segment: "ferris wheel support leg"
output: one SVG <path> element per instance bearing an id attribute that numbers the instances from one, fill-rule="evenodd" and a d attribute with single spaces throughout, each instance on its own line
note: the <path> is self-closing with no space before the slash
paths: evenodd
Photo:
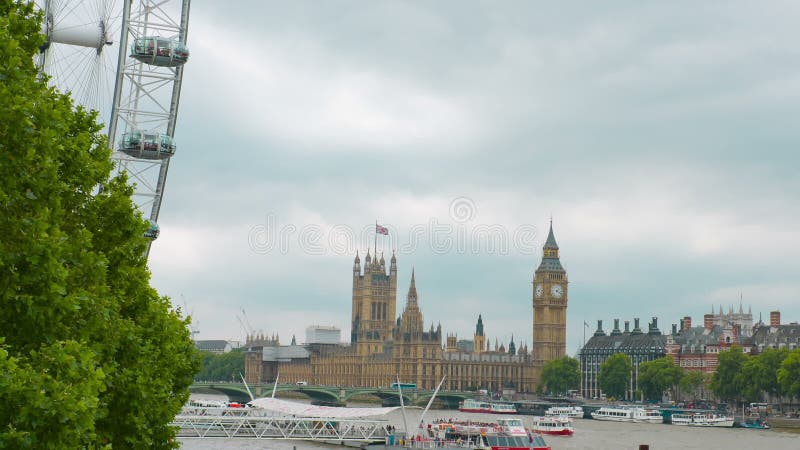
<path id="1" fill-rule="evenodd" d="M 131 8 L 131 0 L 124 0 L 123 7 L 123 17 L 121 29 L 118 62 L 118 70 L 116 76 L 111 115 L 109 122 L 109 131 L 108 135 L 109 143 L 109 147 L 115 151 L 115 143 L 118 118 L 117 112 L 119 108 L 121 100 L 124 71 L 121 69 L 126 65 L 129 20 Z"/>

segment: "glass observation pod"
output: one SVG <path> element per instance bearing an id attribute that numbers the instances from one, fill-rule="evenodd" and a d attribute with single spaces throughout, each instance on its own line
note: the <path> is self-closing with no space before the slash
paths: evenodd
<path id="1" fill-rule="evenodd" d="M 157 239 L 160 233 L 160 230 L 158 225 L 156 222 L 148 220 L 148 224 L 149 228 L 145 231 L 144 236 L 145 238 L 153 240 Z"/>
<path id="2" fill-rule="evenodd" d="M 134 132 L 128 132 L 123 134 L 120 151 L 132 157 L 143 159 L 165 159 L 174 155 L 176 147 L 171 137 L 165 134 L 151 133 L 138 131 Z"/>
<path id="3" fill-rule="evenodd" d="M 157 66 L 172 67 L 181 66 L 187 62 L 189 55 L 189 51 L 187 47 L 177 40 L 158 37 L 146 37 L 135 39 L 131 47 L 131 54 L 130 56 L 144 63 Z"/>

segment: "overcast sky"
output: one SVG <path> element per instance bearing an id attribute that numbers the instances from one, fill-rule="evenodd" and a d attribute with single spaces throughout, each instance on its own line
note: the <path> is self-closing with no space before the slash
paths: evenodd
<path id="1" fill-rule="evenodd" d="M 426 325 L 441 323 L 444 332 L 471 339 L 477 317 L 482 313 L 489 342 L 532 341 L 532 279 L 551 218 L 569 280 L 568 353 L 575 353 L 583 339 L 583 325 L 603 318 L 607 332 L 613 319 L 658 318 L 662 331 L 688 314 L 699 324 L 712 307 L 751 306 L 755 317 L 779 308 L 785 322 L 800 320 L 800 178 L 798 166 L 800 95 L 800 2 L 486 2 L 196 1 L 192 4 L 189 37 L 191 60 L 186 66 L 176 138 L 181 149 L 172 161 L 159 221 L 162 232 L 149 257 L 155 288 L 192 310 L 202 339 L 242 339 L 244 333 L 236 317 L 243 308 L 252 327 L 288 343 L 294 333 L 302 343 L 307 325 L 335 325 L 349 340 L 353 257 L 373 246 L 374 221 L 390 228 L 390 236 L 378 239 L 378 251 L 399 253 L 398 316 L 402 311 L 413 266 Z"/>

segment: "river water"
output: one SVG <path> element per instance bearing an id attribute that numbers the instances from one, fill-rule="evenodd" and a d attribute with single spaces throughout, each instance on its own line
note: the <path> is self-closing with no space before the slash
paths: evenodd
<path id="1" fill-rule="evenodd" d="M 684 450 L 712 450 L 716 449 L 747 450 L 800 450 L 800 434 L 770 430 L 685 427 L 661 424 L 618 423 L 577 418 L 574 422 L 575 433 L 572 437 L 545 436 L 547 443 L 554 450 L 607 450 L 638 450 L 640 444 L 648 444 L 651 450 L 679 449 Z M 182 449 L 189 450 L 234 449 L 314 450 L 341 448 L 345 447 L 305 442 L 267 440 L 206 438 L 208 439 L 181 439 Z M 458 412 L 451 410 L 429 410 L 425 418 L 426 422 L 439 418 L 455 418 L 490 421 L 498 416 Z M 388 415 L 388 421 L 398 429 L 404 429 L 403 411 L 397 410 Z M 410 408 L 405 410 L 407 423 L 411 426 L 419 423 L 422 409 Z M 528 416 L 520 415 L 524 422 L 529 426 Z"/>

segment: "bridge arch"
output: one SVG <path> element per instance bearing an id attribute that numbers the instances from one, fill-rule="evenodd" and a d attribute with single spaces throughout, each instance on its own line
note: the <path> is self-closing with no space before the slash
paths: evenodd
<path id="1" fill-rule="evenodd" d="M 444 403 L 447 409 L 458 409 L 459 403 L 465 399 L 474 397 L 472 395 L 458 392 L 439 392 L 436 396 L 436 400 Z M 428 402 L 433 395 L 433 392 L 421 392 L 417 400 L 417 405 L 422 406 L 426 406 Z"/>
<path id="2" fill-rule="evenodd" d="M 395 404 L 399 405 L 399 398 L 397 393 L 395 390 L 384 388 L 351 388 L 346 391 L 344 399 L 345 402 L 350 401 L 353 397 L 365 395 L 376 397 L 381 399 L 383 404 Z M 403 401 L 405 405 L 410 405 L 413 400 L 413 395 L 404 390 Z"/>
<path id="3" fill-rule="evenodd" d="M 251 400 L 249 395 L 243 385 L 231 384 L 203 384 L 201 385 L 195 384 L 190 386 L 190 393 L 209 393 L 225 395 L 232 401 L 243 402 L 247 402 Z"/>

